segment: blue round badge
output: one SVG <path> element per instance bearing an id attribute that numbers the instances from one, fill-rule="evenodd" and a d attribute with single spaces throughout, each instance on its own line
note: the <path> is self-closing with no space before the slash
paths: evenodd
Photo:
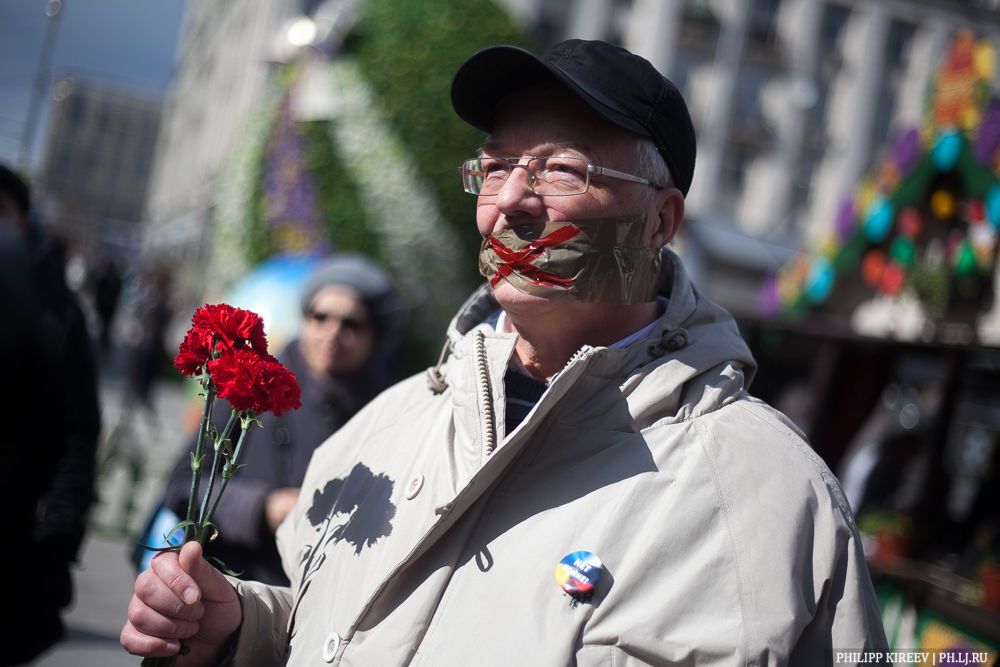
<path id="1" fill-rule="evenodd" d="M 555 576 L 557 583 L 563 591 L 572 596 L 577 597 L 587 596 L 592 594 L 603 573 L 603 565 L 601 561 L 594 553 L 587 551 L 575 551 L 566 555 L 556 567 Z"/>

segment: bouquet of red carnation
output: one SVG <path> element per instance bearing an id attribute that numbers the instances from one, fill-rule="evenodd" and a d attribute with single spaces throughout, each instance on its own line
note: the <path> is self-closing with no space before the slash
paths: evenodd
<path id="1" fill-rule="evenodd" d="M 191 458 L 192 480 L 186 519 L 173 530 L 185 528 L 185 541 L 197 540 L 203 544 L 214 537 L 218 530 L 210 521 L 228 482 L 234 475 L 250 429 L 258 420 L 258 416 L 268 411 L 278 415 L 301 406 L 300 389 L 294 374 L 268 353 L 262 318 L 255 313 L 223 304 L 202 306 L 194 313 L 191 327 L 181 344 L 173 365 L 184 375 L 196 378 L 204 389 L 205 403 L 195 450 Z M 224 430 L 218 431 L 211 423 L 210 418 L 216 397 L 227 400 L 233 409 Z M 202 469 L 209 441 L 213 451 L 207 490 L 197 510 Z M 241 424 L 241 432 L 234 448 L 231 443 L 230 434 L 237 423 Z M 221 473 L 221 487 L 214 489 Z"/>
<path id="2" fill-rule="evenodd" d="M 294 374 L 268 353 L 262 318 L 255 313 L 223 304 L 202 306 L 194 313 L 191 328 L 180 345 L 174 365 L 182 374 L 196 379 L 204 390 L 205 404 L 194 452 L 191 457 L 192 478 L 186 517 L 169 534 L 184 529 L 184 542 L 196 540 L 203 544 L 217 537 L 218 531 L 212 521 L 212 517 L 229 482 L 235 475 L 248 433 L 254 424 L 259 424 L 258 415 L 268 412 L 278 415 L 301 406 L 300 389 Z M 226 399 L 233 408 L 225 427 L 220 432 L 210 420 L 216 398 Z M 203 467 L 211 444 L 212 453 L 206 492 L 198 504 Z M 231 435 L 237 423 L 242 427 L 236 445 L 232 446 Z M 160 659 L 145 659 L 143 665 L 173 664 L 173 658 L 167 664 Z M 175 549 L 179 547 L 166 547 L 152 550 Z"/>

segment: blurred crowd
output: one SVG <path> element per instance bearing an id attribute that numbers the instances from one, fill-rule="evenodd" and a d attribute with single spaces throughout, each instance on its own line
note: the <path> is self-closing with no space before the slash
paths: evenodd
<path id="1" fill-rule="evenodd" d="M 25 610 L 4 627 L 3 664 L 26 664 L 65 636 L 62 614 L 73 600 L 71 569 L 77 561 L 97 503 L 104 499 L 109 471 L 124 460 L 132 473 L 120 529 L 139 545 L 159 543 L 185 513 L 191 470 L 187 448 L 168 454 L 177 460 L 160 475 L 148 471 L 136 439 L 157 438 L 159 423 L 185 423 L 181 414 L 157 414 L 157 385 L 171 374 L 174 325 L 184 326 L 190 308 L 173 300 L 171 269 L 163 262 L 138 262 L 128 255 L 86 250 L 46 230 L 33 209 L 29 184 L 10 168 L 0 165 L 0 295 L 9 325 L 0 331 L 2 366 L 10 379 L 4 392 L 9 436 L 3 440 L 3 501 L 11 516 L 10 544 L 25 545 L 4 555 L 18 576 L 14 581 L 12 607 Z M 212 544 L 212 553 L 242 575 L 273 582 L 284 581 L 273 539 L 274 530 L 294 503 L 312 450 L 398 376 L 403 306 L 383 269 L 362 255 L 343 254 L 316 261 L 301 288 L 300 319 L 295 337 L 275 352 L 296 375 L 302 388 L 302 408 L 267 422 L 251 439 L 274 443 L 274 447 L 248 447 L 247 468 L 233 484 L 215 518 L 224 536 Z M 136 515 L 135 496 L 143 482 L 153 482 L 158 499 L 148 516 Z M 137 570 L 147 566 L 153 552 L 136 547 L 133 560 Z M 220 400 L 212 418 L 224 421 L 230 407 Z M 136 429 L 137 418 L 154 425 L 154 431 Z M 195 433 L 185 425 L 186 437 L 194 447 Z"/>

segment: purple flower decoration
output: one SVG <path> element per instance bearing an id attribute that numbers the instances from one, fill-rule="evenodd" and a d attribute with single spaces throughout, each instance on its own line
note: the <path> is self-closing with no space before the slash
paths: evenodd
<path id="1" fill-rule="evenodd" d="M 291 113 L 290 92 L 282 101 L 267 144 L 263 171 L 264 218 L 279 252 L 297 253 L 310 252 L 321 254 L 328 252 L 330 247 L 317 207 L 317 188 L 307 167 L 307 147 L 306 140 Z"/>
<path id="2" fill-rule="evenodd" d="M 855 227 L 855 215 L 854 204 L 852 198 L 848 196 L 843 198 L 838 208 L 835 220 L 835 230 L 839 239 L 844 240 L 848 238 L 854 231 Z"/>
<path id="3" fill-rule="evenodd" d="M 1000 100 L 993 99 L 986 110 L 977 135 L 972 147 L 973 156 L 980 165 L 991 167 L 992 159 L 1000 145 Z"/>
<path id="4" fill-rule="evenodd" d="M 912 170 L 919 160 L 921 151 L 919 130 L 916 128 L 911 128 L 902 132 L 896 140 L 893 151 L 893 162 L 899 169 L 902 176 Z"/>
<path id="5" fill-rule="evenodd" d="M 768 276 L 763 282 L 759 296 L 758 306 L 761 314 L 768 317 L 773 317 L 778 313 L 780 306 L 777 281 L 774 276 Z"/>

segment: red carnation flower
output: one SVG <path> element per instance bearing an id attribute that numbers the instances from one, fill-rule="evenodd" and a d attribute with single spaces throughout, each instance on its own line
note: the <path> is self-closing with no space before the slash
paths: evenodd
<path id="1" fill-rule="evenodd" d="M 211 359 L 214 340 L 214 335 L 208 329 L 192 328 L 187 333 L 179 347 L 179 351 L 173 362 L 175 366 L 182 375 L 193 376 L 200 374 L 204 365 Z"/>
<path id="2" fill-rule="evenodd" d="M 293 374 L 272 356 L 262 355 L 245 348 L 237 348 L 231 352 L 209 362 L 207 366 L 219 396 L 229 401 L 233 408 L 241 412 L 252 411 L 258 414 L 269 412 L 279 415 L 286 411 L 300 407 L 300 388 Z"/>
<path id="3" fill-rule="evenodd" d="M 260 355 L 246 348 L 239 348 L 208 362 L 207 367 L 209 373 L 220 397 L 229 401 L 233 408 L 239 411 L 255 410 L 256 405 L 256 399 L 254 391 L 255 380 L 263 359 Z"/>
<path id="4" fill-rule="evenodd" d="M 267 354 L 267 343 L 264 331 L 263 319 L 257 314 L 251 311 L 233 307 L 227 304 L 216 304 L 202 306 L 194 314 L 192 320 L 194 328 L 209 330 L 217 337 L 225 350 L 232 350 L 250 345 L 257 353 Z"/>
<path id="5" fill-rule="evenodd" d="M 276 415 L 301 407 L 301 392 L 300 387 L 293 373 L 275 359 L 269 358 L 260 367 L 255 386 L 255 392 L 257 396 L 258 412 L 270 411 Z"/>

